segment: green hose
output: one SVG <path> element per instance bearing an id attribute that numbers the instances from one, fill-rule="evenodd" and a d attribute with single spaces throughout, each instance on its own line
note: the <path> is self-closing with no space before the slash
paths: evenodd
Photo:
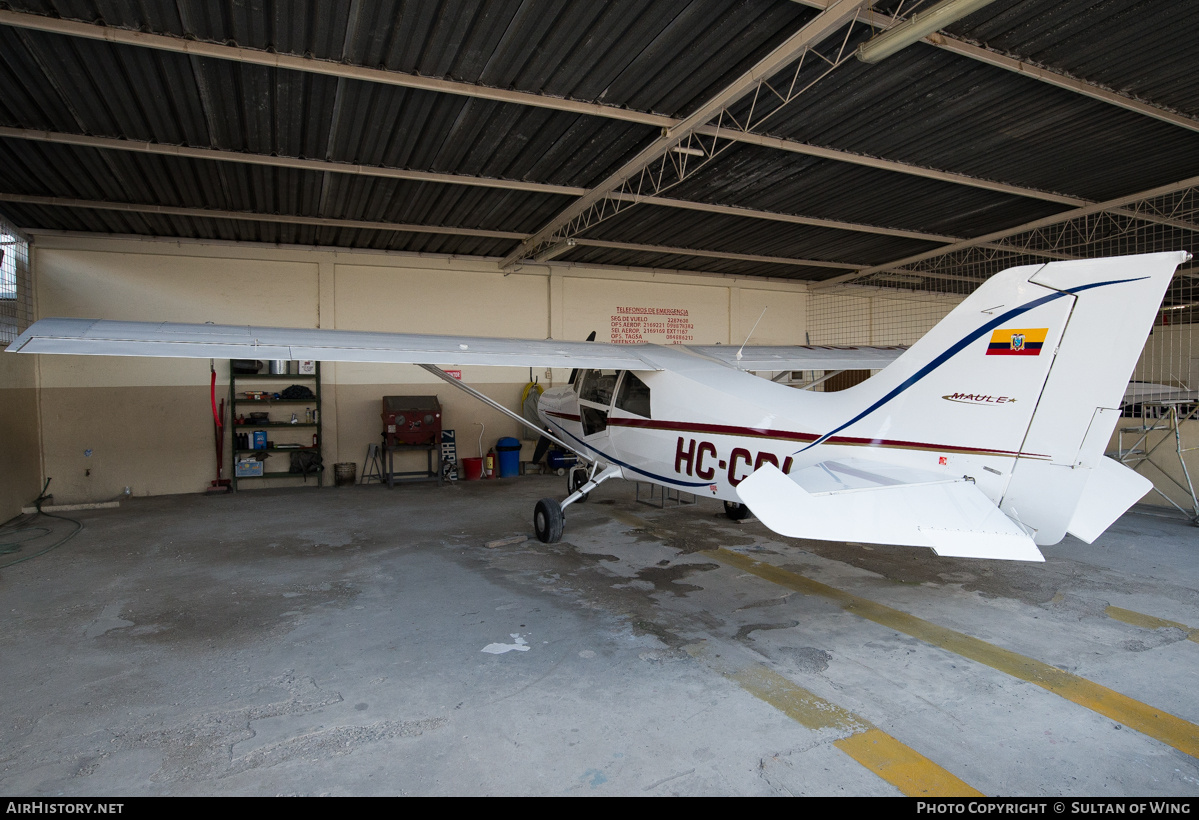
<path id="1" fill-rule="evenodd" d="M 84 527 L 82 522 L 67 517 L 43 512 L 41 506 L 47 498 L 46 491 L 51 479 L 47 479 L 40 495 L 34 502 L 37 512 L 34 517 L 25 523 L 0 528 L 0 538 L 13 534 L 18 536 L 17 540 L 0 540 L 0 555 L 14 554 L 22 550 L 24 544 L 53 533 L 53 528 L 42 526 L 32 526 L 32 521 L 36 521 L 38 516 L 60 519 L 75 525 L 75 529 L 56 542 L 37 552 L 0 565 L 0 570 L 40 556 L 64 544 L 80 532 Z"/>

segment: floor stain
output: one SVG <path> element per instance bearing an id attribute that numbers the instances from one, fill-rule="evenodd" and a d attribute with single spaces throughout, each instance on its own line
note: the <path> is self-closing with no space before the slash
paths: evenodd
<path id="1" fill-rule="evenodd" d="M 791 620 L 786 622 L 776 623 L 766 623 L 750 624 L 740 627 L 735 635 L 735 639 L 741 641 L 753 641 L 752 633 L 758 631 L 766 630 L 789 629 L 799 626 L 799 620 Z"/>

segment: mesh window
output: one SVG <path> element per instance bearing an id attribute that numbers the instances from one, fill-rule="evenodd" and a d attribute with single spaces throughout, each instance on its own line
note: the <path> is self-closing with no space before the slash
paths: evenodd
<path id="1" fill-rule="evenodd" d="M 32 298 L 28 259 L 28 241 L 12 226 L 0 218 L 0 348 L 11 342 L 32 322 Z"/>
<path id="2" fill-rule="evenodd" d="M 1054 260 L 1102 257 L 1175 250 L 1199 253 L 1199 188 L 1187 187 L 1119 207 L 1006 236 L 984 244 L 929 254 L 920 259 L 880 266 L 835 286 L 814 289 L 809 300 L 808 325 L 810 344 L 910 345 L 917 340 L 987 278 L 1012 266 L 1043 264 Z M 1199 323 L 1199 264 L 1193 261 L 1180 266 L 1162 304 L 1153 332 L 1147 341 L 1132 380 L 1186 390 L 1199 390 L 1199 347 L 1194 338 Z"/>

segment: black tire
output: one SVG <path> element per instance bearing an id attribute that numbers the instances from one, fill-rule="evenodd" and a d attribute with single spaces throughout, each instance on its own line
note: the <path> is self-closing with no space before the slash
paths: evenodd
<path id="1" fill-rule="evenodd" d="M 534 516 L 534 525 L 537 538 L 543 543 L 557 543 L 562 537 L 564 526 L 564 515 L 560 504 L 552 498 L 543 498 L 536 504 Z"/>
<path id="2" fill-rule="evenodd" d="M 587 473 L 585 469 L 579 469 L 578 468 L 570 470 L 568 481 L 568 494 L 572 494 L 587 482 Z M 584 502 L 588 499 L 589 493 L 581 495 L 578 501 Z"/>
<path id="3" fill-rule="evenodd" d="M 724 507 L 726 516 L 731 520 L 738 521 L 744 520 L 750 516 L 750 509 L 744 504 L 736 502 L 724 501 Z"/>

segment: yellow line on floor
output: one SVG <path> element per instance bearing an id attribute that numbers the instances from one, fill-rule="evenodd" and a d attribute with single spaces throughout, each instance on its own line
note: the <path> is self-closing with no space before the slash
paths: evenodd
<path id="1" fill-rule="evenodd" d="M 935 763 L 858 716 L 822 698 L 763 666 L 755 664 L 727 676 L 751 694 L 768 703 L 802 725 L 812 730 L 831 729 L 850 734 L 832 743 L 851 758 L 910 797 L 956 797 L 983 796 L 980 792 Z"/>
<path id="2" fill-rule="evenodd" d="M 771 582 L 804 594 L 820 596 L 838 603 L 846 611 L 952 652 L 1038 686 L 1167 744 L 1193 757 L 1199 758 L 1199 726 L 1095 683 L 1052 666 L 903 612 L 818 582 L 726 549 L 720 549 L 703 553 L 728 565 L 756 575 Z"/>
<path id="3" fill-rule="evenodd" d="M 1159 618 L 1123 608 L 1112 606 L 1106 606 L 1105 613 L 1111 618 L 1135 626 L 1147 629 L 1172 628 L 1180 629 L 1187 633 L 1187 638 L 1192 641 L 1199 642 L 1199 630 L 1193 629 L 1182 623 Z"/>

